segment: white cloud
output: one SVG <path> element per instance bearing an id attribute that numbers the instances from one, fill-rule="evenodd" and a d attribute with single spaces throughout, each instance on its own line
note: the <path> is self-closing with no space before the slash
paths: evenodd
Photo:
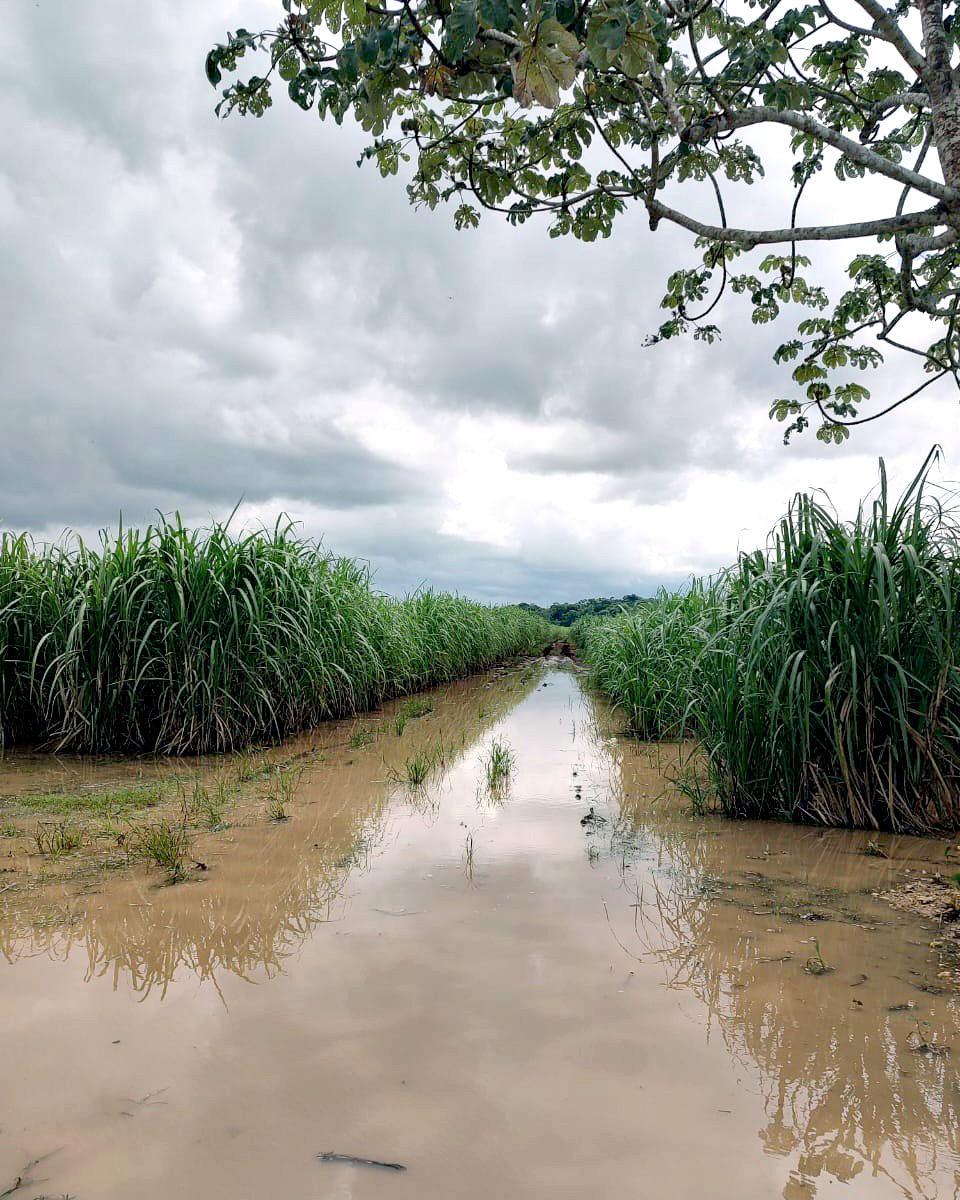
<path id="1" fill-rule="evenodd" d="M 659 324 L 663 279 L 690 242 L 676 230 L 650 235 L 639 212 L 622 218 L 611 240 L 593 245 L 548 240 L 542 225 L 510 229 L 487 217 L 477 233 L 455 233 L 446 214 L 411 211 L 400 183 L 354 165 L 364 138 L 351 126 L 329 127 L 279 101 L 263 120 L 217 122 L 201 65 L 208 46 L 233 24 L 269 24 L 278 6 L 271 0 L 134 7 L 106 0 L 94 11 L 17 5 L 0 28 L 7 71 L 0 81 L 0 250 L 5 264 L 0 303 L 0 522 L 48 536 L 68 524 L 85 531 L 179 506 L 188 521 L 226 516 L 242 496 L 240 520 L 271 522 L 283 510 L 334 549 L 371 558 L 384 588 L 405 589 L 424 581 L 490 598 L 547 600 L 636 591 L 716 568 L 761 539 L 798 487 L 826 487 L 846 512 L 876 480 L 876 454 L 886 452 L 897 483 L 905 482 L 935 440 L 946 444 L 949 471 L 958 474 L 957 402 L 948 392 L 917 401 L 835 450 L 804 437 L 785 450 L 765 411 L 788 381 L 769 359 L 781 331 L 751 328 L 740 300 L 723 302 L 724 338 L 715 348 L 683 341 L 645 350 L 643 336 Z M 769 188 L 742 196 L 743 214 L 784 199 Z M 895 363 L 876 393 L 893 395 L 908 375 Z M 841 287 L 842 271 L 823 260 Z"/>

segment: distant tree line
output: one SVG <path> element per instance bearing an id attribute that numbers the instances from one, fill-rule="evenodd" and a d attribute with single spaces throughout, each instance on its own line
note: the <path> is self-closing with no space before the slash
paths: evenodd
<path id="1" fill-rule="evenodd" d="M 574 602 L 559 602 L 546 607 L 521 602 L 517 607 L 545 618 L 554 624 L 568 627 L 583 616 L 615 613 L 623 609 L 633 608 L 648 602 L 646 599 L 635 594 L 627 594 L 620 598 L 606 597 L 584 599 Z"/>

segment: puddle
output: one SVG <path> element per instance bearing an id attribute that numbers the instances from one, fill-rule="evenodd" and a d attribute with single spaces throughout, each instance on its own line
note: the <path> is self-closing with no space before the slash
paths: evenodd
<path id="1" fill-rule="evenodd" d="M 877 898 L 908 867 L 919 876 L 942 865 L 945 843 L 695 818 L 663 781 L 674 755 L 614 738 L 604 704 L 583 693 L 575 670 L 550 662 L 539 671 L 470 680 L 433 694 L 434 710 L 358 747 L 355 723 L 338 723 L 301 742 L 305 765 L 288 821 L 269 825 L 260 817 L 197 840 L 208 869 L 194 882 L 162 888 L 146 870 L 0 894 L 0 1026 L 4 1031 L 4 1085 L 0 1099 L 0 1194 L 22 1175 L 18 1196 L 156 1200 L 175 1194 L 225 1200 L 266 1195 L 344 1200 L 658 1196 L 796 1200 L 825 1195 L 839 1182 L 851 1198 L 955 1196 L 960 1178 L 960 1005 L 931 945 L 936 927 Z M 482 765 L 494 737 L 512 747 L 516 766 L 508 789 L 490 794 Z M 424 788 L 402 782 L 410 758 L 439 755 Z M 404 1172 L 317 1158 L 323 1152 L 405 1165 Z M 41 770 L 84 770 L 90 784 L 117 764 L 69 765 Z M 24 758 L 5 764 L 23 778 L 21 792 L 37 788 Z"/>

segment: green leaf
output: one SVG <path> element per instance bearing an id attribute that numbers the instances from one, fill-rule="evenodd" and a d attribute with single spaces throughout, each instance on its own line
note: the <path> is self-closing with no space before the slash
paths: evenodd
<path id="1" fill-rule="evenodd" d="M 621 10 L 610 14 L 599 24 L 596 36 L 596 43 L 607 50 L 616 51 L 623 45 L 626 35 L 628 25 L 625 11 Z"/>
<path id="2" fill-rule="evenodd" d="M 380 41 L 377 29 L 370 29 L 365 32 L 360 40 L 358 50 L 360 61 L 366 65 L 371 65 L 376 62 L 380 51 Z"/>
<path id="3" fill-rule="evenodd" d="M 297 77 L 300 69 L 300 61 L 298 55 L 292 51 L 282 56 L 278 65 L 278 71 L 281 77 L 285 82 L 289 82 Z"/>
<path id="4" fill-rule="evenodd" d="M 466 228 L 476 228 L 479 223 L 479 214 L 471 205 L 463 204 L 459 206 L 454 215 L 455 226 L 458 230 Z"/>
<path id="5" fill-rule="evenodd" d="M 537 102 L 547 108 L 554 108 L 559 104 L 560 90 L 571 87 L 576 77 L 576 59 L 580 49 L 578 39 L 553 19 L 541 22 L 533 21 L 527 29 L 522 50 L 518 58 L 510 61 L 514 80 L 513 96 L 521 106 L 528 107 Z"/>
<path id="6" fill-rule="evenodd" d="M 450 59 L 455 62 L 463 61 L 476 39 L 479 27 L 477 0 L 454 0 L 450 14 L 445 22 L 445 49 Z"/>
<path id="7" fill-rule="evenodd" d="M 501 32 L 505 32 L 510 29 L 511 23 L 510 10 L 506 0 L 480 0 L 477 7 L 479 19 L 484 27 L 493 29 Z"/>
<path id="8" fill-rule="evenodd" d="M 638 22 L 629 27 L 619 54 L 615 60 L 628 75 L 635 78 L 647 73 L 647 56 L 655 52 L 657 43 L 645 25 Z"/>
<path id="9" fill-rule="evenodd" d="M 219 68 L 220 58 L 220 48 L 218 47 L 209 52 L 206 57 L 205 66 L 206 76 L 209 83 L 213 86 L 218 86 L 222 79 L 222 74 Z"/>
<path id="10" fill-rule="evenodd" d="M 829 444 L 829 443 L 840 444 L 850 436 L 850 431 L 846 426 L 835 423 L 824 423 L 817 431 L 816 438 L 822 442 Z"/>

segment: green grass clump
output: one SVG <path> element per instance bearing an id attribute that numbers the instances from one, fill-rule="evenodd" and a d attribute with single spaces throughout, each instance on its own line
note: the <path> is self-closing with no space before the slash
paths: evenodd
<path id="1" fill-rule="evenodd" d="M 418 788 L 423 787 L 438 764 L 439 756 L 436 752 L 421 751 L 407 758 L 405 765 L 405 781 L 411 788 Z"/>
<path id="2" fill-rule="evenodd" d="M 8 798 L 6 802 L 12 809 L 33 814 L 58 815 L 62 813 L 80 813 L 103 818 L 115 815 L 122 815 L 156 806 L 164 799 L 165 789 L 161 783 L 93 789 L 78 792 L 55 791 L 38 793 L 27 793 Z"/>
<path id="3" fill-rule="evenodd" d="M 861 505 L 853 521 L 843 521 L 818 498 L 799 494 L 762 551 L 741 555 L 737 564 L 714 580 L 699 582 L 682 596 L 661 595 L 655 602 L 607 621 L 582 623 L 573 633 L 600 686 L 623 708 L 641 737 L 696 735 L 707 752 L 712 786 L 727 814 L 921 832 L 960 825 L 960 541 L 955 512 L 929 496 L 930 457 L 900 500 L 890 499 L 883 462 L 877 498 Z"/>
<path id="4" fill-rule="evenodd" d="M 509 782 L 515 765 L 515 757 L 511 748 L 500 739 L 496 739 L 492 743 L 483 761 L 484 775 L 487 786 L 492 793 L 503 790 Z"/>
<path id="5" fill-rule="evenodd" d="M 71 853 L 83 845 L 83 830 L 68 826 L 64 821 L 56 823 L 39 823 L 34 836 L 38 853 L 49 857 L 58 858 Z"/>
<path id="6" fill-rule="evenodd" d="M 129 844 L 134 853 L 165 870 L 168 882 L 175 884 L 186 876 L 186 863 L 189 847 L 189 834 L 185 823 L 181 821 L 161 821 L 135 828 Z"/>
<path id="7" fill-rule="evenodd" d="M 278 766 L 274 771 L 272 792 L 268 797 L 268 818 L 274 822 L 282 822 L 288 820 L 287 806 L 293 801 L 302 773 L 302 769 L 285 769 Z"/>
<path id="8" fill-rule="evenodd" d="M 225 812 L 229 802 L 229 790 L 225 779 L 221 775 L 212 789 L 205 787 L 197 780 L 194 784 L 192 794 L 186 807 L 193 819 L 213 831 L 219 831 L 226 828 Z"/>
<path id="9" fill-rule="evenodd" d="M 696 662 L 711 631 L 710 619 L 717 602 L 714 587 L 698 579 L 683 595 L 661 592 L 644 606 L 624 611 L 613 618 L 586 618 L 574 625 L 572 634 L 591 668 L 595 681 L 629 714 L 634 732 L 646 741 L 679 737 L 690 725 L 690 709 L 695 697 L 691 665 Z"/>
<path id="10" fill-rule="evenodd" d="M 378 706 L 383 700 L 477 671 L 518 653 L 539 651 L 549 640 L 551 629 L 541 618 L 518 608 L 482 606 L 456 596 L 422 591 L 400 602 L 374 592 L 366 565 L 330 554 L 286 525 L 235 536 L 225 523 L 190 532 L 178 517 L 141 529 L 102 534 L 99 548 L 70 535 L 57 544 L 38 546 L 25 535 L 0 535 L 0 744 L 31 743 L 69 751 L 147 751 L 169 753 L 223 751 L 282 738 L 326 719 Z"/>

